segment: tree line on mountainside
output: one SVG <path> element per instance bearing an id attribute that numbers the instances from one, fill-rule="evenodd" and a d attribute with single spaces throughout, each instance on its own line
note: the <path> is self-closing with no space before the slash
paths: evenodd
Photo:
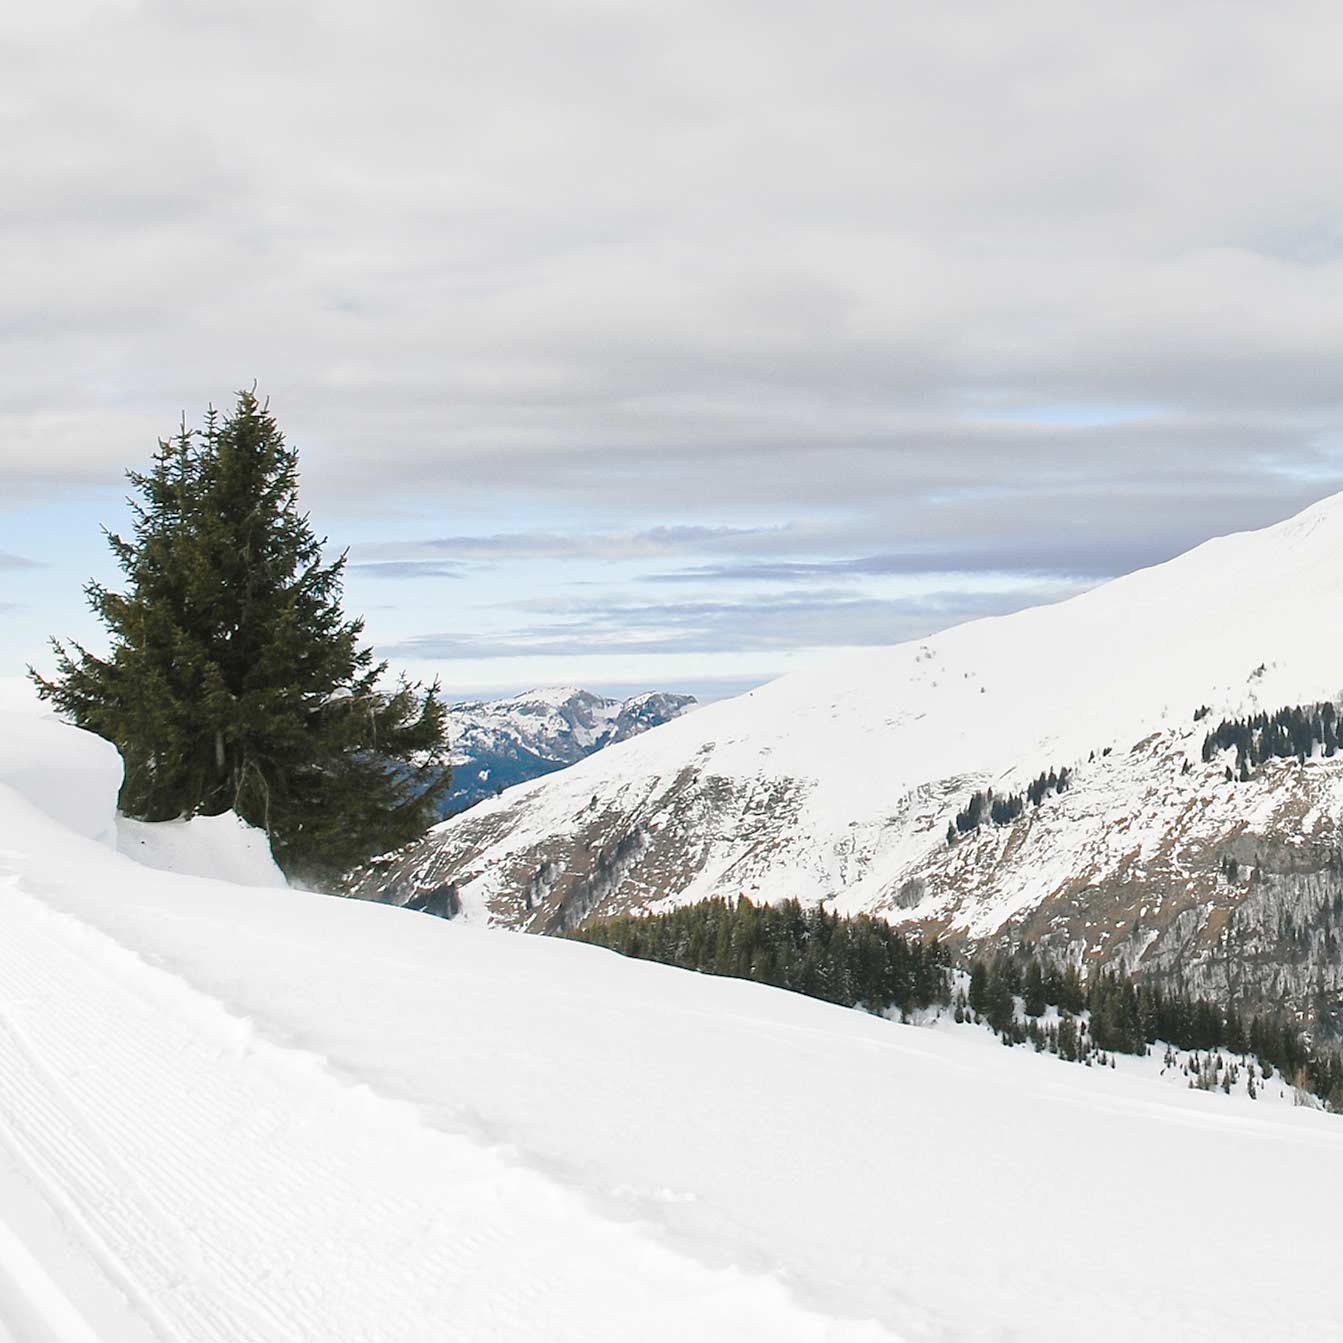
<path id="1" fill-rule="evenodd" d="M 940 943 L 903 935 L 883 920 L 864 915 L 848 918 L 789 899 L 776 905 L 758 905 L 743 897 L 733 902 L 717 897 L 650 916 L 624 915 L 586 923 L 566 934 L 571 938 L 607 947 L 625 955 L 708 973 L 757 981 L 839 1004 L 879 1012 L 895 1009 L 903 1014 L 950 1000 L 949 959 Z"/>
<path id="2" fill-rule="evenodd" d="M 1233 1007 L 1103 970 L 1084 980 L 1072 964 L 1062 967 L 1037 955 L 1000 953 L 991 959 L 976 958 L 971 962 L 968 986 L 955 1002 L 956 1019 L 982 1020 L 1007 1044 L 1030 1044 L 1078 1061 L 1087 1061 L 1098 1053 L 1145 1055 L 1157 1041 L 1198 1054 L 1226 1050 L 1230 1055 L 1254 1059 L 1270 1073 L 1275 1070 L 1290 1083 L 1329 1103 L 1330 1108 L 1343 1113 L 1343 1054 L 1311 1042 L 1292 1021 L 1279 1015 L 1256 1014 L 1244 1017 Z M 1045 1026 L 1041 1021 L 1050 1007 L 1057 1010 L 1056 1020 Z"/>
<path id="3" fill-rule="evenodd" d="M 1202 759 L 1207 764 L 1220 752 L 1235 748 L 1236 761 L 1233 775 L 1243 781 L 1249 778 L 1249 770 L 1272 758 L 1297 758 L 1303 761 L 1319 746 L 1326 757 L 1333 757 L 1340 747 L 1340 730 L 1337 711 L 1332 703 L 1325 702 L 1309 706 L 1286 706 L 1270 714 L 1262 713 L 1236 719 L 1226 719 L 1206 735 L 1202 749 Z M 1207 713 L 1201 710 L 1195 720 Z"/>
<path id="4" fill-rule="evenodd" d="M 1232 1064 L 1222 1065 L 1219 1052 L 1258 1061 L 1261 1079 L 1274 1073 L 1343 1112 L 1343 1055 L 1313 1045 L 1290 1019 L 1262 1014 L 1247 1017 L 1214 1001 L 1102 971 L 1084 978 L 1077 967 L 1031 952 L 972 959 L 960 981 L 946 945 L 906 934 L 869 915 L 845 917 L 791 899 L 774 906 L 712 898 L 653 915 L 622 915 L 588 922 L 565 935 L 633 957 L 696 971 L 756 981 L 850 1007 L 905 1016 L 920 1008 L 951 1005 L 955 1020 L 983 1023 L 1007 1045 L 1026 1044 L 1080 1063 L 1112 1064 L 1116 1055 L 1145 1055 L 1157 1041 L 1211 1060 L 1194 1068 L 1191 1084 L 1230 1084 Z"/>

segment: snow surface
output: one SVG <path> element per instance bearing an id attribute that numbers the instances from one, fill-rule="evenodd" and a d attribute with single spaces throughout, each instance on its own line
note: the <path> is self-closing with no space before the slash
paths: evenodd
<path id="1" fill-rule="evenodd" d="M 473 928 L 377 905 L 142 868 L 48 810 L 53 783 L 114 785 L 100 742 L 46 723 L 45 783 L 23 766 L 24 743 L 0 739 L 0 1336 L 0 1340 L 224 1343 L 461 1340 L 1004 1340 L 1255 1339 L 1335 1336 L 1336 1210 L 1343 1196 L 1343 1121 L 1316 1112 L 1179 1089 L 1126 1070 L 1088 1069 L 994 1044 L 980 1031 L 907 1027 L 775 990 L 622 959 L 595 947 Z"/>
<path id="2" fill-rule="evenodd" d="M 116 848 L 124 855 L 150 868 L 192 876 L 211 877 L 243 885 L 277 887 L 288 885 L 273 857 L 265 834 L 230 811 L 217 816 L 202 816 L 160 823 L 146 823 L 118 815 L 116 819 Z"/>
<path id="3" fill-rule="evenodd" d="M 633 869 L 626 896 L 688 902 L 714 894 L 833 901 L 843 911 L 868 910 L 899 918 L 946 917 L 951 926 L 982 934 L 1045 900 L 1070 876 L 1078 853 L 1095 861 L 1085 880 L 1099 883 L 1133 854 L 1150 856 L 1179 823 L 1195 838 L 1220 837 L 1220 813 L 1204 827 L 1182 814 L 1196 788 L 1205 797 L 1226 762 L 1204 768 L 1197 752 L 1207 728 L 1225 716 L 1337 698 L 1343 693 L 1343 625 L 1323 615 L 1343 602 L 1343 496 L 1337 494 L 1276 527 L 1212 540 L 1187 554 L 1059 603 L 965 624 L 921 641 L 841 654 L 734 699 L 721 701 L 450 820 L 434 837 L 447 855 L 440 879 L 460 879 L 466 910 L 500 923 L 524 920 L 518 873 L 640 827 L 654 835 L 658 868 L 646 878 Z M 949 869 L 946 827 L 977 787 L 1020 792 L 1039 772 L 1065 764 L 1076 771 L 1074 789 L 991 837 L 989 826 Z M 965 908 L 951 908 L 971 866 L 993 877 Z M 994 844 L 1021 849 L 1016 871 L 1003 871 L 986 851 Z M 1058 824 L 1027 850 L 1020 838 L 1052 812 Z M 926 882 L 928 903 L 913 905 L 902 893 L 913 879 Z M 1328 814 L 1343 794 L 1343 780 L 1315 798 Z M 1120 766 L 1140 741 L 1142 778 Z M 1190 756 L 1200 767 L 1185 784 L 1171 777 Z M 1206 704 L 1210 720 L 1195 726 L 1192 713 Z"/>
<path id="4" fill-rule="evenodd" d="M 0 676 L 0 711 L 11 712 L 26 712 L 32 714 L 41 714 L 45 711 L 38 698 L 33 683 L 26 677 Z"/>
<path id="5" fill-rule="evenodd" d="M 152 824 L 129 819 L 115 810 L 122 773 L 122 762 L 114 746 L 90 734 L 72 732 L 38 704 L 16 692 L 4 700 L 15 707 L 0 711 L 0 783 L 23 797 L 28 804 L 79 835 L 114 845 L 119 851 L 142 865 L 187 875 L 212 876 L 245 885 L 282 886 L 287 882 L 272 856 L 265 835 L 230 812 L 211 817 L 199 817 Z"/>
<path id="6" fill-rule="evenodd" d="M 121 760 L 114 746 L 87 733 L 73 734 L 50 718 L 31 711 L 0 712 L 0 785 L 22 796 L 31 807 L 83 838 L 108 839 L 115 833 L 116 799 L 122 775 Z"/>

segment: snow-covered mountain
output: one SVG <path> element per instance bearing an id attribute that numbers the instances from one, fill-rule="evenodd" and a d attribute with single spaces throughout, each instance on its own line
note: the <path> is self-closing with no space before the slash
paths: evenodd
<path id="1" fill-rule="evenodd" d="M 1159 1058 L 1089 1068 L 999 1046 L 984 1030 L 908 1026 L 777 990 L 636 961 L 566 940 L 515 936 L 275 886 L 237 822 L 138 829 L 118 853 L 113 809 L 121 767 L 109 744 L 56 724 L 0 720 L 0 1339 L 38 1343 L 393 1343 L 453 1338 L 479 1343 L 740 1343 L 952 1343 L 963 1339 L 1264 1341 L 1337 1335 L 1336 1210 L 1343 1196 L 1343 1120 L 1294 1105 L 1278 1079 L 1256 1099 L 1188 1089 L 1185 1079 L 1153 1076 Z M 186 875 L 171 867 L 231 869 L 264 886 Z M 160 871 L 130 860 L 149 851 Z"/>
<path id="2" fill-rule="evenodd" d="M 444 816 L 454 814 L 515 785 L 561 769 L 601 749 L 678 717 L 696 704 L 694 696 L 656 691 L 645 692 L 622 701 L 602 697 L 586 690 L 568 687 L 532 690 L 507 699 L 463 701 L 449 707 L 449 729 L 452 746 L 453 787 L 442 803 Z"/>
<path id="3" fill-rule="evenodd" d="M 1335 930 L 1343 921 L 1339 820 L 1343 809 L 1343 756 L 1267 761 L 1246 782 L 1228 782 L 1229 753 L 1203 760 L 1204 737 L 1224 717 L 1338 699 L 1343 688 L 1343 624 L 1332 618 L 1343 597 L 1343 496 L 1333 496 L 1275 527 L 1213 540 L 1184 555 L 1057 604 L 963 625 L 922 641 L 846 654 L 680 720 L 475 809 L 364 874 L 355 893 L 402 903 L 424 888 L 455 887 L 468 914 L 498 925 L 555 931 L 593 915 L 720 895 L 824 901 L 843 912 L 869 911 L 967 941 L 1032 936 L 1070 953 L 1168 972 L 1194 987 L 1228 989 L 1316 1010 L 1338 1010 L 1343 984 Z M 947 833 L 975 790 L 1020 793 L 1043 772 L 1068 768 L 1071 783 L 1005 825 L 984 824 L 950 845 Z"/>

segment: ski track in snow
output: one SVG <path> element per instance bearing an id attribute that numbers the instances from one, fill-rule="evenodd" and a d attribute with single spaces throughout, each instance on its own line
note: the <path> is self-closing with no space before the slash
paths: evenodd
<path id="1" fill-rule="evenodd" d="M 598 1218 L 574 1193 L 458 1134 L 427 1128 L 411 1107 L 330 1075 L 315 1058 L 268 1044 L 216 1003 L 65 914 L 53 914 L 10 881 L 0 891 L 0 1098 L 0 1141 L 44 1194 L 76 1246 L 100 1267 L 128 1301 L 115 1338 L 193 1343 L 297 1343 L 301 1340 L 415 1340 L 440 1336 L 445 1321 L 463 1339 L 587 1339 L 594 1315 L 610 1337 L 831 1339 L 890 1336 L 876 1329 L 847 1331 L 794 1305 L 775 1281 L 701 1266 L 651 1241 L 631 1224 Z M 45 1323 L 51 1339 L 101 1338 L 0 1223 L 0 1272 L 20 1289 L 21 1313 Z M 670 1314 L 647 1310 L 653 1299 L 677 1302 Z"/>

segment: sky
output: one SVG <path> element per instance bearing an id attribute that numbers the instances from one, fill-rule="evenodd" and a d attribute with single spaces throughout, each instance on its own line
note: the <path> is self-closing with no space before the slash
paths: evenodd
<path id="1" fill-rule="evenodd" d="M 1324 3 L 892 4 L 887 0 L 574 0 L 546 3 L 51 0 L 0 14 L 0 677 L 44 661 L 48 634 L 98 640 L 79 591 L 87 578 L 114 579 L 99 529 L 125 527 L 123 469 L 146 463 L 157 439 L 256 382 L 302 457 L 304 501 L 319 532 L 351 554 L 345 601 L 392 664 L 463 695 L 555 684 L 727 694 L 843 648 L 889 643 L 1071 593 L 1229 531 L 1268 524 L 1343 486 L 1343 80 L 1343 9 Z"/>

